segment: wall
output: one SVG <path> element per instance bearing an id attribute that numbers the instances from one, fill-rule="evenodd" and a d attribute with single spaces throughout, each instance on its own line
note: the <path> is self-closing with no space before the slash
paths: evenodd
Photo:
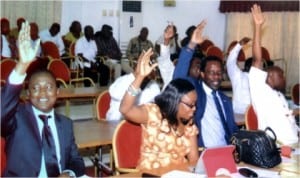
<path id="1" fill-rule="evenodd" d="M 146 0 L 142 1 L 142 13 L 122 13 L 121 0 L 82 1 L 75 1 L 63 0 L 62 7 L 62 19 L 61 23 L 62 27 L 62 34 L 65 34 L 68 30 L 70 23 L 74 20 L 79 20 L 82 24 L 83 27 L 88 24 L 93 26 L 95 31 L 99 30 L 103 24 L 107 23 L 114 28 L 114 36 L 119 41 L 127 41 L 134 36 L 138 35 L 141 26 L 145 26 L 149 28 L 149 39 L 154 42 L 159 36 L 163 34 L 163 31 L 167 24 L 167 21 L 172 21 L 177 27 L 180 39 L 184 38 L 186 29 L 191 25 L 197 25 L 203 19 L 207 19 L 207 25 L 204 34 L 218 46 L 224 50 L 225 19 L 225 15 L 220 13 L 218 10 L 219 6 L 219 1 L 189 0 L 176 0 L 176 7 L 165 7 L 163 1 L 164 0 Z M 127 28 L 130 15 L 134 16 L 135 24 L 134 28 Z M 119 34 L 123 34 L 120 38 Z"/>

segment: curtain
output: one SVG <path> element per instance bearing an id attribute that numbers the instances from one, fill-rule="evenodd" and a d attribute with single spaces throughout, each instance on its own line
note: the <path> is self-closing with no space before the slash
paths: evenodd
<path id="1" fill-rule="evenodd" d="M 33 1 L 29 0 L 31 1 L 1 1 L 1 18 L 5 17 L 6 18 L 10 21 L 10 27 L 11 29 L 15 27 L 16 27 L 16 20 L 20 17 L 24 17 L 27 21 L 32 22 L 36 22 L 39 26 L 39 30 L 42 30 L 46 28 L 49 28 L 53 22 L 57 22 L 60 23 L 61 19 L 61 10 L 62 2 L 60 1 L 46 1 L 42 0 L 38 1 Z"/>
<path id="2" fill-rule="evenodd" d="M 271 11 L 299 11 L 299 2 L 298 0 L 288 1 L 269 1 L 271 0 L 265 1 L 260 1 L 262 0 L 256 1 L 251 1 L 243 0 L 245 1 L 240 1 L 234 0 L 236 1 L 221 0 L 220 5 L 220 9 L 219 7 L 220 12 L 224 13 L 227 12 L 249 12 L 251 7 L 255 3 L 261 6 L 261 7 L 264 12 Z"/>
<path id="3" fill-rule="evenodd" d="M 299 83 L 299 60 L 300 62 L 299 47 L 299 12 L 264 12 L 266 19 L 262 29 L 262 46 L 266 47 L 270 54 L 271 59 L 279 66 L 285 71 L 287 82 L 287 90 L 290 91 L 291 86 L 296 83 Z M 252 38 L 253 36 L 253 25 L 251 13 L 226 13 L 227 20 L 226 27 L 226 33 L 225 43 L 227 47 L 232 40 L 239 40 L 245 36 Z M 244 48 L 247 57 L 252 57 L 252 47 L 250 41 L 249 45 Z M 284 61 L 276 61 L 276 59 L 284 59 Z"/>

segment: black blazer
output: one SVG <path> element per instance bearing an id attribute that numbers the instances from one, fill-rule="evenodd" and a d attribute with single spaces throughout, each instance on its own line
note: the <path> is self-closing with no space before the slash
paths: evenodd
<path id="1" fill-rule="evenodd" d="M 42 150 L 41 138 L 39 132 L 37 123 L 33 112 L 31 103 L 28 102 L 24 103 L 19 103 L 19 97 L 22 90 L 22 85 L 12 85 L 8 83 L 1 89 L 1 136 L 5 138 L 6 142 L 6 148 L 7 161 L 5 170 L 3 176 L 15 177 L 19 176 L 24 177 L 37 177 L 39 173 L 41 164 Z M 62 170 L 69 169 L 74 171 L 77 176 L 82 176 L 85 172 L 85 168 L 83 160 L 78 151 L 75 141 L 72 121 L 68 118 L 62 115 L 55 113 L 55 123 L 56 123 L 60 146 L 60 152 L 61 160 L 60 162 Z"/>

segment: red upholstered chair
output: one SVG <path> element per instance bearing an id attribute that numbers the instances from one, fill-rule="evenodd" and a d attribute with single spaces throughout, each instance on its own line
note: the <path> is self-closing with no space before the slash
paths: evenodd
<path id="1" fill-rule="evenodd" d="M 207 39 L 203 41 L 200 45 L 200 49 L 202 50 L 203 54 L 207 55 L 206 54 L 207 49 L 211 46 L 214 46 L 214 43 L 211 41 Z"/>
<path id="2" fill-rule="evenodd" d="M 52 59 L 60 59 L 60 55 L 59 50 L 55 43 L 54 43 L 50 41 L 45 41 L 47 42 L 42 43 L 42 50 L 45 57 L 50 57 Z"/>
<path id="3" fill-rule="evenodd" d="M 0 140 L 1 146 L 1 170 L 0 175 L 1 177 L 6 166 L 6 159 L 5 144 L 5 139 L 1 137 L 1 142 Z"/>
<path id="4" fill-rule="evenodd" d="M 246 109 L 245 116 L 245 121 L 246 129 L 249 130 L 256 130 L 258 129 L 258 125 L 257 116 L 254 110 L 252 105 L 251 105 Z"/>
<path id="5" fill-rule="evenodd" d="M 299 96 L 300 90 L 299 86 L 300 84 L 298 83 L 294 85 L 293 86 L 291 89 L 291 98 L 294 104 L 299 105 L 300 105 L 300 103 L 299 99 L 300 101 Z"/>
<path id="6" fill-rule="evenodd" d="M 2 60 L 0 64 L 1 66 L 1 82 L 2 80 L 7 81 L 9 75 L 16 65 L 17 62 L 15 60 L 11 59 L 6 59 Z"/>
<path id="7" fill-rule="evenodd" d="M 262 46 L 261 48 L 262 52 L 262 58 L 265 60 L 271 60 L 270 55 L 268 51 L 265 47 Z"/>
<path id="8" fill-rule="evenodd" d="M 96 107 L 97 119 L 100 120 L 106 120 L 106 114 L 109 108 L 110 104 L 111 97 L 110 96 L 108 90 L 104 90 L 106 91 L 101 92 L 97 99 L 96 103 Z"/>
<path id="9" fill-rule="evenodd" d="M 219 57 L 223 62 L 224 58 L 224 55 L 221 49 L 216 46 L 211 46 L 207 49 L 206 54 L 208 56 L 215 56 Z"/>
<path id="10" fill-rule="evenodd" d="M 95 86 L 95 84 L 91 78 L 85 77 L 81 78 L 71 79 L 71 73 L 68 67 L 62 60 L 58 59 L 54 59 L 50 61 L 47 67 L 47 69 L 53 73 L 56 78 L 57 81 L 63 84 L 66 89 L 68 86 L 68 84 L 74 84 L 72 83 L 82 82 L 86 80 L 90 82 L 92 86 Z"/>
<path id="11" fill-rule="evenodd" d="M 135 124 L 126 120 L 124 120 L 119 123 L 114 133 L 112 142 L 114 159 L 115 161 L 115 166 L 116 172 L 117 174 L 129 172 L 138 172 L 138 169 L 136 169 L 140 155 L 140 150 L 142 138 L 142 129 L 140 124 Z"/>

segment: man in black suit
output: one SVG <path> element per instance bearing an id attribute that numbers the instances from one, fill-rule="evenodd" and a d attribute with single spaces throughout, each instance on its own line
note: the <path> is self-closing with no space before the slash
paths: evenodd
<path id="1" fill-rule="evenodd" d="M 71 175 L 82 176 L 85 172 L 85 168 L 83 160 L 78 151 L 75 141 L 72 122 L 69 118 L 55 113 L 53 107 L 56 101 L 58 92 L 55 79 L 49 71 L 38 71 L 32 74 L 29 80 L 28 96 L 30 101 L 23 103 L 19 103 L 19 97 L 22 90 L 23 82 L 26 76 L 26 71 L 35 58 L 38 47 L 31 47 L 30 42 L 30 27 L 27 22 L 24 23 L 20 32 L 18 41 L 20 57 L 19 61 L 13 71 L 12 71 L 6 84 L 1 90 L 1 137 L 4 137 L 6 141 L 6 152 L 7 158 L 6 167 L 2 176 L 15 177 L 19 176 L 24 177 L 56 177 L 68 173 Z M 54 174 L 49 172 L 48 153 L 44 147 L 43 140 L 49 141 L 44 138 L 45 132 L 44 123 L 39 117 L 41 114 L 49 116 L 47 129 L 51 129 L 50 133 L 52 141 L 54 140 L 54 144 L 51 144 L 51 150 L 55 158 L 54 164 L 55 169 Z"/>

